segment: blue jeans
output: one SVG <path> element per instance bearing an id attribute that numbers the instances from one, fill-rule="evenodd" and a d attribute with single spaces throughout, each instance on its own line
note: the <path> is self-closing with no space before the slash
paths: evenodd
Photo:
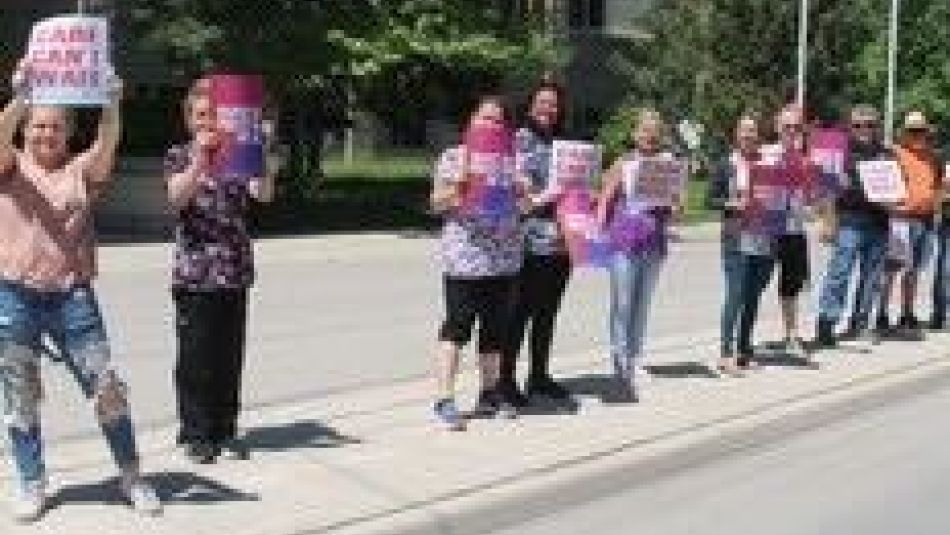
<path id="1" fill-rule="evenodd" d="M 770 280 L 774 265 L 772 257 L 747 254 L 741 251 L 737 239 L 727 238 L 723 243 L 722 258 L 724 277 L 724 301 L 721 316 L 721 351 L 724 356 L 731 355 L 737 351 L 744 356 L 752 355 L 752 336 L 762 295 Z"/>
<path id="2" fill-rule="evenodd" d="M 862 330 L 868 328 L 875 297 L 881 293 L 886 255 L 888 236 L 887 229 L 876 226 L 866 216 L 844 213 L 840 218 L 833 252 L 828 265 L 819 298 L 819 321 L 834 325 L 838 323 L 843 315 L 851 279 L 856 263 L 860 263 L 857 288 L 855 294 L 855 303 L 850 322 L 852 328 Z"/>
<path id="3" fill-rule="evenodd" d="M 40 359 L 43 352 L 42 336 L 46 335 L 55 343 L 64 362 L 75 377 L 86 397 L 93 400 L 95 412 L 116 463 L 123 469 L 137 469 L 138 457 L 126 395 L 126 388 L 110 365 L 111 358 L 106 333 L 95 294 L 90 287 L 84 286 L 61 292 L 42 292 L 7 282 L 0 282 L 0 404 L 18 479 L 24 485 L 41 481 L 45 476 L 40 418 L 40 402 L 42 398 Z"/>
<path id="4" fill-rule="evenodd" d="M 950 264 L 947 257 L 950 246 L 950 221 L 946 220 L 941 222 L 935 232 L 937 241 L 937 254 L 933 288 L 933 297 L 932 310 L 933 320 L 938 323 L 946 320 L 946 314 L 950 298 Z"/>
<path id="5" fill-rule="evenodd" d="M 898 280 L 913 280 L 925 269 L 933 251 L 934 229 L 931 221 L 914 218 L 907 219 L 909 244 L 910 264 L 902 268 L 897 268 L 889 274 L 894 276 L 887 279 L 888 283 Z M 892 288 L 891 284 L 886 284 L 880 296 L 879 315 L 883 320 L 888 317 Z M 912 305 L 915 296 L 911 296 L 911 302 L 902 302 L 902 316 L 914 316 Z"/>
<path id="6" fill-rule="evenodd" d="M 645 335 L 650 306 L 665 254 L 655 250 L 649 250 L 637 254 L 615 253 L 610 260 L 610 301 L 609 324 L 610 348 L 614 374 L 623 377 L 629 377 L 632 369 L 642 355 Z"/>

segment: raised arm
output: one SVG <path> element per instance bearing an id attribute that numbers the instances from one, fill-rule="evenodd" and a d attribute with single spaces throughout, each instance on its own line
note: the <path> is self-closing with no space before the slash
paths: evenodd
<path id="1" fill-rule="evenodd" d="M 597 221 L 601 227 L 606 227 L 608 222 L 614 205 L 621 189 L 623 160 L 619 158 L 607 171 L 603 176 L 603 184 L 597 206 Z"/>
<path id="2" fill-rule="evenodd" d="M 430 203 L 433 210 L 438 213 L 444 213 L 458 207 L 461 201 L 460 183 L 462 182 L 467 166 L 465 149 L 449 150 L 444 152 L 440 157 L 434 169 L 432 190 L 430 196 Z"/>
<path id="3" fill-rule="evenodd" d="M 84 155 L 87 180 L 94 189 L 99 189 L 110 180 L 115 162 L 115 157 L 121 137 L 122 130 L 121 119 L 121 104 L 123 92 L 123 81 L 117 77 L 113 76 L 111 82 L 109 103 L 103 108 L 99 123 L 97 136 L 93 144 Z"/>
<path id="4" fill-rule="evenodd" d="M 195 142 L 190 146 L 173 149 L 166 158 L 165 167 L 166 180 L 169 202 L 177 210 L 182 210 L 191 202 L 203 182 L 209 179 L 209 172 L 211 165 L 211 155 L 210 148 L 213 142 L 213 134 L 206 132 L 198 132 L 195 137 Z"/>
<path id="5" fill-rule="evenodd" d="M 13 97 L 6 105 L 0 114 L 0 176 L 7 173 L 14 167 L 16 155 L 13 140 L 18 126 L 23 119 L 27 111 L 27 105 L 25 96 L 27 89 L 27 80 L 24 65 L 21 61 L 12 77 L 11 84 L 13 92 Z"/>

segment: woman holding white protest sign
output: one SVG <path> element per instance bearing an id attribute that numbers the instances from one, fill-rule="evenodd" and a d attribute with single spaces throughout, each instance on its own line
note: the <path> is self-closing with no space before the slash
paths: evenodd
<path id="1" fill-rule="evenodd" d="M 273 129 L 264 129 L 265 123 L 248 126 L 261 129 L 261 144 L 248 143 L 251 166 L 232 166 L 225 162 L 236 138 L 225 126 L 216 98 L 214 77 L 197 80 L 188 93 L 183 104 L 184 120 L 193 139 L 188 143 L 170 148 L 164 161 L 169 202 L 176 211 L 175 253 L 172 277 L 172 291 L 176 312 L 177 361 L 174 375 L 180 426 L 177 440 L 191 460 L 198 463 L 212 463 L 223 453 L 233 458 L 245 458 L 250 454 L 237 433 L 249 292 L 255 278 L 253 252 L 247 222 L 253 202 L 267 203 L 272 200 L 279 159 L 273 151 Z M 258 100 L 263 100 L 263 84 L 248 76 L 248 93 L 256 93 Z M 252 123 L 261 119 L 252 112 L 249 116 Z"/>
<path id="2" fill-rule="evenodd" d="M 738 377 L 752 364 L 753 349 L 752 336 L 761 297 L 770 279 L 774 264 L 772 239 L 768 234 L 747 224 L 750 207 L 750 189 L 755 167 L 761 163 L 761 143 L 758 119 L 750 114 L 739 118 L 735 133 L 735 149 L 721 166 L 710 183 L 707 205 L 722 212 L 722 259 L 724 278 L 724 301 L 721 316 L 721 355 L 716 369 L 725 376 Z"/>
<path id="3" fill-rule="evenodd" d="M 598 205 L 598 221 L 611 236 L 617 249 L 610 259 L 610 298 L 609 331 L 611 360 L 616 381 L 618 401 L 636 401 L 637 380 L 650 376 L 641 363 L 650 306 L 668 246 L 668 227 L 673 216 L 682 210 L 682 190 L 686 178 L 659 171 L 674 161 L 672 155 L 661 150 L 666 126 L 660 114 L 653 110 L 643 110 L 633 131 L 634 149 L 619 158 L 604 175 L 604 183 Z"/>
<path id="4" fill-rule="evenodd" d="M 556 217 L 556 204 L 560 186 L 552 181 L 552 148 L 556 137 L 562 133 L 565 114 L 563 89 L 555 83 L 546 81 L 537 87 L 532 95 L 526 126 L 516 132 L 516 158 L 519 163 L 518 172 L 529 186 L 532 205 L 523 222 L 525 245 L 524 263 L 517 280 L 515 309 L 510 342 L 503 353 L 501 372 L 500 391 L 507 401 L 517 406 L 527 404 L 528 400 L 546 400 L 562 403 L 570 401 L 570 392 L 554 380 L 550 374 L 549 363 L 557 314 L 571 274 L 571 264 Z M 525 389 L 528 399 L 519 390 L 515 377 L 516 360 L 530 323 L 530 370 Z"/>
<path id="5" fill-rule="evenodd" d="M 73 125 L 65 98 L 56 105 L 39 105 L 31 102 L 32 65 L 24 60 L 13 77 L 13 98 L 0 114 L 0 318 L 0 399 L 17 483 L 13 506 L 16 519 L 31 522 L 43 514 L 47 505 L 45 468 L 39 408 L 43 392 L 40 373 L 43 336 L 50 338 L 87 397 L 93 400 L 97 418 L 121 474 L 120 489 L 136 511 L 157 515 L 162 506 L 155 492 L 141 477 L 139 457 L 127 397 L 127 388 L 113 366 L 103 318 L 92 284 L 95 277 L 95 240 L 92 218 L 94 204 L 108 187 L 121 131 L 120 108 L 123 84 L 113 75 L 107 88 L 97 136 L 90 149 L 77 155 L 69 154 L 68 143 Z M 23 149 L 15 147 L 12 139 L 22 123 Z"/>
<path id="6" fill-rule="evenodd" d="M 455 394 L 461 349 L 470 342 L 474 326 L 478 323 L 478 347 L 481 378 L 478 413 L 506 418 L 517 416 L 516 407 L 498 393 L 501 354 L 508 343 L 516 277 L 522 266 L 524 252 L 519 217 L 519 204 L 524 202 L 524 190 L 515 181 L 514 141 L 505 104 L 500 97 L 489 95 L 481 98 L 475 111 L 469 119 L 462 144 L 444 151 L 435 167 L 430 201 L 434 210 L 442 215 L 444 221 L 438 251 L 443 277 L 445 317 L 439 331 L 439 348 L 436 360 L 437 397 L 433 407 L 434 417 L 438 425 L 453 431 L 465 430 L 465 423 L 456 403 Z"/>

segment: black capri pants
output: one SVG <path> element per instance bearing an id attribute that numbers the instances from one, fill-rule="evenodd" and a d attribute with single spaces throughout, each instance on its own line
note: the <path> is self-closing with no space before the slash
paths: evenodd
<path id="1" fill-rule="evenodd" d="M 478 278 L 459 278 L 446 276 L 444 280 L 445 319 L 439 331 L 439 340 L 453 343 L 460 347 L 467 345 L 471 339 L 475 325 L 478 324 L 478 350 L 480 354 L 500 353 L 505 347 L 514 304 L 515 276 L 501 276 Z"/>
<path id="2" fill-rule="evenodd" d="M 778 237 L 776 241 L 776 259 L 779 269 L 778 293 L 781 298 L 794 298 L 801 294 L 810 278 L 810 266 L 807 236 L 803 234 L 786 234 Z"/>

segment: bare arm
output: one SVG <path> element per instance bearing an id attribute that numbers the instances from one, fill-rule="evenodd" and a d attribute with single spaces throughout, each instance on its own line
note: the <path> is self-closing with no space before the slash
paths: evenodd
<path id="1" fill-rule="evenodd" d="M 618 160 L 612 165 L 604 175 L 602 189 L 598 200 L 596 213 L 598 222 L 601 227 L 606 227 L 608 222 L 615 202 L 619 193 L 622 181 L 622 160 Z"/>
<path id="2" fill-rule="evenodd" d="M 13 98 L 8 102 L 0 114 L 0 176 L 7 173 L 14 167 L 16 155 L 13 140 L 18 126 L 28 111 L 25 96 L 27 85 L 22 61 L 12 76 Z"/>
<path id="3" fill-rule="evenodd" d="M 433 181 L 433 186 L 430 195 L 430 204 L 433 210 L 438 213 L 444 213 L 458 207 L 462 201 L 461 186 L 467 167 L 467 153 L 460 149 L 459 162 L 452 162 L 448 154 L 443 154 L 436 166 Z"/>
<path id="4" fill-rule="evenodd" d="M 87 179 L 94 190 L 100 190 L 111 177 L 115 161 L 115 157 L 122 133 L 121 116 L 122 84 L 121 79 L 113 77 L 109 104 L 103 108 L 99 123 L 97 136 L 93 144 L 84 156 Z"/>
<path id="5" fill-rule="evenodd" d="M 172 161 L 166 163 L 166 180 L 169 203 L 177 210 L 182 210 L 192 201 L 202 184 L 207 180 L 211 162 L 209 148 L 213 142 L 211 134 L 200 132 L 195 136 L 195 141 L 187 148 L 183 149 L 192 152 L 188 154 L 169 155 Z M 177 157 L 188 163 L 184 166 L 180 161 L 174 161 Z"/>

